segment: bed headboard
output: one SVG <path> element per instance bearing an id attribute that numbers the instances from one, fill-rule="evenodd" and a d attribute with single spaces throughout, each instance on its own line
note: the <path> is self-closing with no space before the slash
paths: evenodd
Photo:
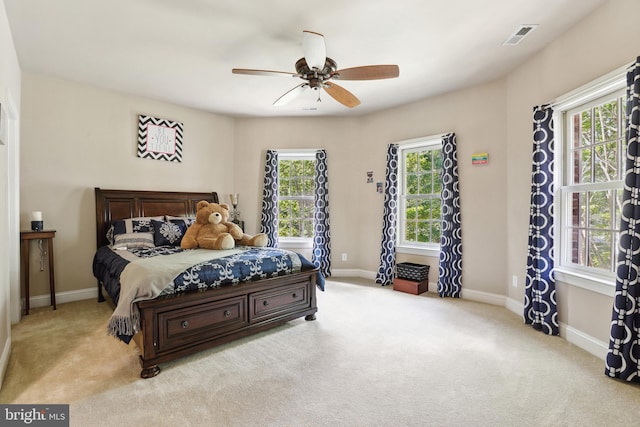
<path id="1" fill-rule="evenodd" d="M 200 192 L 179 192 L 120 190 L 112 190 L 95 188 L 97 248 L 109 244 L 106 234 L 112 222 L 117 220 L 135 217 L 157 216 L 161 215 L 184 216 L 195 216 L 196 204 L 202 200 L 219 203 L 217 192 L 204 193 Z"/>

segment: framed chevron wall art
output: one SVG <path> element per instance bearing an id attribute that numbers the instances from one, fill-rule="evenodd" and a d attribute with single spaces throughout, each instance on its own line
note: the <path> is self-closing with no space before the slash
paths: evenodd
<path id="1" fill-rule="evenodd" d="M 143 115 L 139 115 L 138 130 L 138 157 L 143 158 L 148 158 L 173 162 L 182 162 L 182 156 L 183 128 L 183 123 Z"/>

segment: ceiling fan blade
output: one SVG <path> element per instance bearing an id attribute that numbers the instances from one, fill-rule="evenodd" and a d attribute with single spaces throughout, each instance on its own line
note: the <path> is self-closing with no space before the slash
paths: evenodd
<path id="1" fill-rule="evenodd" d="M 361 103 L 359 99 L 354 95 L 350 92 L 332 82 L 327 82 L 324 87 L 325 91 L 332 97 L 337 101 L 342 104 L 349 108 L 355 107 Z"/>
<path id="2" fill-rule="evenodd" d="M 368 66 L 363 66 L 344 69 L 335 71 L 332 76 L 341 80 L 373 80 L 380 79 L 395 78 L 399 76 L 399 67 L 396 65 L 372 65 Z"/>
<path id="3" fill-rule="evenodd" d="M 303 33 L 303 46 L 304 56 L 307 64 L 310 69 L 316 68 L 321 71 L 324 68 L 326 59 L 326 48 L 323 34 L 305 30 Z"/>
<path id="4" fill-rule="evenodd" d="M 302 83 L 287 92 L 277 99 L 273 104 L 273 106 L 283 106 L 287 104 L 297 97 L 309 87 L 308 83 Z"/>
<path id="5" fill-rule="evenodd" d="M 280 71 L 261 70 L 251 69 L 246 69 L 234 68 L 231 73 L 238 74 L 257 75 L 266 76 L 283 75 L 281 74 L 292 76 L 297 76 L 297 74 L 295 73 Z"/>

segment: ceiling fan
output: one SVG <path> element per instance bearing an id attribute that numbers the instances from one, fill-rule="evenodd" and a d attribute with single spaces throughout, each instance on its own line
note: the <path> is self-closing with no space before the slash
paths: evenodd
<path id="1" fill-rule="evenodd" d="M 301 78 L 304 82 L 298 85 L 281 96 L 272 104 L 276 106 L 284 106 L 310 88 L 316 90 L 323 89 L 335 100 L 347 107 L 352 108 L 360 104 L 360 100 L 350 92 L 331 80 L 373 80 L 399 77 L 399 67 L 395 65 L 372 65 L 349 68 L 338 70 L 336 61 L 326 56 L 326 48 L 323 34 L 304 30 L 302 40 L 304 57 L 299 59 L 295 64 L 296 73 L 291 72 L 233 68 L 232 73 L 264 76 L 283 75 L 288 75 Z"/>

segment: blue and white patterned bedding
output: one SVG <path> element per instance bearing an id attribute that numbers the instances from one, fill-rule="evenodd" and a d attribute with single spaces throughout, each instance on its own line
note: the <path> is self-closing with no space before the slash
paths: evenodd
<path id="1" fill-rule="evenodd" d="M 175 246 L 159 246 L 151 248 L 130 248 L 126 250 L 114 250 L 106 246 L 99 249 L 94 258 L 93 267 L 94 275 L 102 284 L 116 305 L 116 310 L 109 324 L 109 333 L 128 343 L 139 327 L 139 320 L 136 316 L 137 310 L 132 303 L 162 295 L 186 292 L 229 285 L 237 285 L 248 281 L 280 276 L 303 270 L 315 269 L 315 266 L 301 255 L 294 252 L 276 248 L 264 248 L 244 247 L 236 248 L 231 255 L 215 258 L 221 255 L 220 251 L 194 250 L 185 250 Z M 174 259 L 180 259 L 183 264 L 190 255 L 197 255 L 195 262 L 188 261 L 188 268 L 175 270 L 167 269 L 157 281 L 155 290 L 132 291 L 125 282 L 121 284 L 121 276 L 128 280 L 134 268 L 140 269 L 139 265 L 157 265 L 163 268 Z M 324 291 L 324 278 L 318 273 L 317 286 Z M 129 270 L 125 271 L 130 264 Z"/>
<path id="2" fill-rule="evenodd" d="M 236 284 L 247 281 L 279 276 L 301 271 L 302 261 L 297 253 L 273 248 L 247 248 L 243 252 L 198 263 L 179 274 L 174 280 L 172 286 L 166 293 L 177 293 L 219 287 L 226 284 Z M 140 258 L 144 258 L 181 252 L 185 250 L 172 246 L 149 249 L 135 249 L 131 251 Z"/>

